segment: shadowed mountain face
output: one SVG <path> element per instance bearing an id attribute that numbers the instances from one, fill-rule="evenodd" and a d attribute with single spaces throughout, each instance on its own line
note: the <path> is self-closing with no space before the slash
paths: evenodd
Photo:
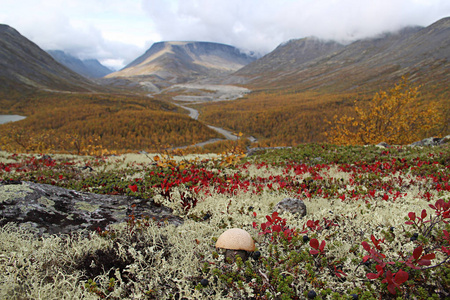
<path id="1" fill-rule="evenodd" d="M 225 82 L 230 83 L 243 83 L 254 87 L 271 86 L 281 87 L 294 85 L 299 88 L 310 89 L 324 88 L 336 91 L 349 90 L 364 87 L 378 87 L 384 83 L 391 82 L 404 74 L 410 74 L 411 78 L 425 84 L 437 84 L 450 81 L 450 18 L 445 18 L 425 28 L 417 27 L 409 27 L 395 33 L 384 34 L 379 37 L 357 41 L 345 46 L 332 42 L 326 42 L 311 38 L 290 41 L 278 47 L 272 52 L 232 74 Z"/>
<path id="2" fill-rule="evenodd" d="M 51 56 L 40 48 L 35 44 L 20 34 L 14 29 L 6 25 L 0 25 L 0 90 L 4 91 L 19 90 L 31 90 L 40 89 L 66 91 L 92 91 L 98 89 L 96 85 L 85 78 L 55 61 Z"/>
<path id="3" fill-rule="evenodd" d="M 313 37 L 309 37 L 307 38 L 292 40 L 282 44 L 265 56 L 249 64 L 234 74 L 246 76 L 253 75 L 259 76 L 267 72 L 288 72 L 292 70 L 300 69 L 303 65 L 313 60 L 331 53 L 341 50 L 344 46 L 336 42 L 330 41 L 322 41 Z"/>
<path id="4" fill-rule="evenodd" d="M 173 83 L 180 83 L 205 77 L 229 74 L 241 68 L 256 59 L 256 57 L 242 53 L 237 48 L 222 44 L 207 42 L 161 42 L 153 44 L 147 52 L 128 65 L 124 69 L 108 75 L 107 78 L 122 77 L 152 77 Z"/>
<path id="5" fill-rule="evenodd" d="M 82 60 L 74 57 L 62 51 L 58 50 L 49 50 L 48 53 L 57 61 L 70 69 L 75 72 L 88 78 L 100 78 L 105 76 L 113 72 L 113 71 L 106 67 L 101 64 L 98 60 L 94 59 Z"/>

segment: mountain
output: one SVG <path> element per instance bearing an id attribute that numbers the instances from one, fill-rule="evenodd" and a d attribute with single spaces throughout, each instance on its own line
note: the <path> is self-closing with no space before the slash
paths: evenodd
<path id="1" fill-rule="evenodd" d="M 101 64 L 98 60 L 94 59 L 82 60 L 75 57 L 60 50 L 48 50 L 47 52 L 57 61 L 70 69 L 75 72 L 88 78 L 100 78 L 105 76 L 113 72 L 113 71 Z"/>
<path id="2" fill-rule="evenodd" d="M 246 76 L 252 75 L 259 76 L 268 72 L 288 72 L 299 69 L 306 63 L 322 56 L 341 50 L 345 46 L 333 41 L 322 41 L 314 37 L 306 37 L 308 38 L 294 39 L 282 44 L 270 53 L 240 69 L 236 74 Z"/>
<path id="3" fill-rule="evenodd" d="M 0 91 L 7 92 L 13 90 L 34 90 L 38 89 L 45 90 L 72 91 L 92 91 L 100 89 L 94 83 L 57 62 L 47 53 L 22 35 L 10 26 L 0 24 Z"/>
<path id="4" fill-rule="evenodd" d="M 159 42 L 154 44 L 142 55 L 118 72 L 112 73 L 106 76 L 108 78 L 120 77 L 137 78 L 151 78 L 172 83 L 180 83 L 189 81 L 200 78 L 229 74 L 241 68 L 256 59 L 257 57 L 240 52 L 240 50 L 232 46 L 217 43 L 207 42 Z"/>
<path id="5" fill-rule="evenodd" d="M 412 80 L 417 80 L 423 84 L 448 84 L 450 80 L 450 18 L 444 18 L 427 27 L 408 27 L 394 33 L 386 33 L 374 38 L 359 40 L 345 46 L 312 38 L 308 38 L 291 41 L 280 46 L 265 56 L 237 71 L 226 79 L 227 83 L 243 83 L 253 87 L 281 87 L 294 86 L 301 89 L 327 89 L 331 91 L 342 91 L 363 88 L 379 87 L 386 83 L 398 79 L 401 75 L 410 74 Z"/>

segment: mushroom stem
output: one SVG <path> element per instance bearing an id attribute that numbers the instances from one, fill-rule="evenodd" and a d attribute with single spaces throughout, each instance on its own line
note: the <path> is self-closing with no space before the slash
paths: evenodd
<path id="1" fill-rule="evenodd" d="M 248 259 L 249 255 L 248 251 L 242 250 L 240 250 L 226 249 L 225 254 L 225 259 L 229 258 L 234 262 L 237 256 L 241 257 L 242 261 L 246 261 Z"/>

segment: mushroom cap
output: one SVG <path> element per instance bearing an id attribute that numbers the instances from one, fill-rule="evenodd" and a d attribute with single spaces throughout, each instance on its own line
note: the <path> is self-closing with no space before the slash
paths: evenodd
<path id="1" fill-rule="evenodd" d="M 236 250 L 255 251 L 255 244 L 252 238 L 249 233 L 244 230 L 237 228 L 233 228 L 226 231 L 220 235 L 216 243 L 215 247 L 225 249 Z"/>

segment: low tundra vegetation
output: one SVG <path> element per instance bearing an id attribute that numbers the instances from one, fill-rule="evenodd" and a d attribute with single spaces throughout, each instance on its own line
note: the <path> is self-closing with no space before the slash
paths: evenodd
<path id="1" fill-rule="evenodd" d="M 432 148 L 404 147 L 379 148 L 374 146 L 336 146 L 325 144 L 309 144 L 293 148 L 261 152 L 249 158 L 236 152 L 217 156 L 195 156 L 143 155 L 144 159 L 138 161 L 121 156 L 99 157 L 53 157 L 42 155 L 18 155 L 2 152 L 0 163 L 0 181 L 36 181 L 84 191 L 112 194 L 127 194 L 152 200 L 172 208 L 174 213 L 184 218 L 184 225 L 177 226 L 131 215 L 127 222 L 89 232 L 74 233 L 68 236 L 36 236 L 19 226 L 9 223 L 0 228 L 0 299 L 448 299 L 450 294 L 450 152 L 447 145 Z M 257 249 L 248 260 L 226 261 L 222 252 L 214 248 L 216 239 L 227 229 L 236 227 L 248 231 L 254 239 Z M 286 197 L 303 199 L 308 213 L 304 218 L 285 212 L 274 212 L 273 207 Z"/>

